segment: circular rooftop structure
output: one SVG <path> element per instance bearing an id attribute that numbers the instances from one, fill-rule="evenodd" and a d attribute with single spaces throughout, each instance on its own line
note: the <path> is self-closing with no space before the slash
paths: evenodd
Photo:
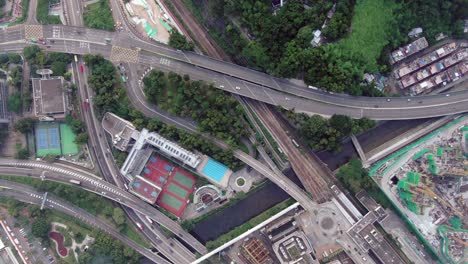
<path id="1" fill-rule="evenodd" d="M 53 71 L 49 69 L 39 69 L 35 72 L 39 75 L 52 75 L 53 73 Z"/>

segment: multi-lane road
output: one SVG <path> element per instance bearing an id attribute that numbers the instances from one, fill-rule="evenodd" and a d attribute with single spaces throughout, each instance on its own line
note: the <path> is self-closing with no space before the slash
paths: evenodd
<path id="1" fill-rule="evenodd" d="M 119 231 L 110 226 L 103 221 L 82 209 L 71 204 L 49 193 L 48 193 L 44 202 L 44 192 L 39 192 L 29 186 L 13 182 L 2 180 L 0 180 L 0 188 L 4 188 L 0 192 L 0 196 L 6 197 L 20 201 L 33 204 L 42 205 L 46 208 L 57 210 L 76 218 L 92 226 L 96 227 L 109 234 L 113 237 L 121 241 L 134 249 L 144 256 L 156 263 L 167 264 L 171 264 L 171 263 L 125 236 L 121 235 Z"/>
<path id="2" fill-rule="evenodd" d="M 41 47 L 55 51 L 80 54 L 98 54 L 115 61 L 125 61 L 148 65 L 164 70 L 190 75 L 192 79 L 204 80 L 213 83 L 215 87 L 253 99 L 295 110 L 299 112 L 314 113 L 329 116 L 333 114 L 345 114 L 356 118 L 365 117 L 382 120 L 424 118 L 459 113 L 468 111 L 468 91 L 462 91 L 448 94 L 413 97 L 379 98 L 352 96 L 341 94 L 332 94 L 311 89 L 303 85 L 277 78 L 243 67 L 194 53 L 175 50 L 164 45 L 149 43 L 129 35 L 125 32 L 110 32 L 79 27 L 55 25 L 41 26 L 41 35 L 48 40 L 48 44 Z M 21 48 L 20 44 L 27 45 L 32 43 L 25 43 L 26 36 L 32 34 L 33 29 L 27 25 L 20 25 L 0 31 L 0 48 L 4 50 L 17 50 Z M 110 43 L 106 42 L 105 38 L 112 39 Z"/>
<path id="3" fill-rule="evenodd" d="M 207 252 L 203 245 L 184 230 L 180 226 L 158 210 L 135 196 L 111 184 L 88 172 L 68 167 L 58 164 L 49 164 L 41 162 L 31 161 L 21 161 L 5 159 L 0 159 L 0 174 L 7 175 L 13 175 L 35 177 L 70 184 L 70 180 L 80 181 L 81 185 L 75 186 L 95 193 L 119 203 L 149 217 L 155 222 L 171 231 L 202 254 Z"/>

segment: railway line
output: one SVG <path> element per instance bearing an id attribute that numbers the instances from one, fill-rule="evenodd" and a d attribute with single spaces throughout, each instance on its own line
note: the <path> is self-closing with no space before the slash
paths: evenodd
<path id="1" fill-rule="evenodd" d="M 314 159 L 307 151 L 301 153 L 300 149 L 293 144 L 293 138 L 289 135 L 286 129 L 280 125 L 280 121 L 270 108 L 270 107 L 265 104 L 250 102 L 250 106 L 253 107 L 264 125 L 271 133 L 287 156 L 294 171 L 297 175 L 307 191 L 312 195 L 313 200 L 319 203 L 329 201 L 332 196 L 328 187 L 327 178 L 333 177 L 332 173 L 324 170 L 318 160 Z"/>

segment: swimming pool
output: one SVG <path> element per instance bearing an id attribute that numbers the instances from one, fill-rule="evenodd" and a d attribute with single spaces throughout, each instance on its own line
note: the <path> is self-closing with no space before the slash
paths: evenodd
<path id="1" fill-rule="evenodd" d="M 211 179 L 217 182 L 221 182 L 228 169 L 226 166 L 210 158 L 209 158 L 205 166 L 202 171 L 203 174 L 207 176 Z"/>

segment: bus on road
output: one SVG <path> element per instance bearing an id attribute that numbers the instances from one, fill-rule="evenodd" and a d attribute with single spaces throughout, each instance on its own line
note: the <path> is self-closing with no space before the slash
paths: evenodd
<path id="1" fill-rule="evenodd" d="M 76 180 L 71 179 L 70 181 L 69 179 L 69 182 L 74 184 L 79 185 L 81 184 L 81 182 Z"/>
<path id="2" fill-rule="evenodd" d="M 77 55 L 74 55 L 74 58 L 75 62 L 78 62 L 78 58 Z"/>

